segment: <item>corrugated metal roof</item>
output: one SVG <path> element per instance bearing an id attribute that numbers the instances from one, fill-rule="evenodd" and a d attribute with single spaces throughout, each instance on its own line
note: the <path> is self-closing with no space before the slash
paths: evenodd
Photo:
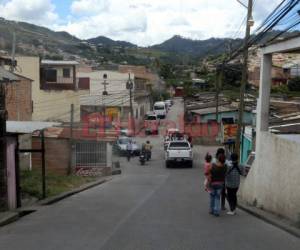
<path id="1" fill-rule="evenodd" d="M 48 122 L 30 121 L 7 121 L 6 124 L 6 129 L 8 133 L 17 133 L 22 134 L 31 133 L 35 131 L 47 128 L 61 125 L 61 123 L 52 122 Z"/>
<path id="2" fill-rule="evenodd" d="M 78 65 L 80 64 L 76 61 L 65 61 L 49 60 L 42 60 L 41 63 L 43 65 Z"/>
<path id="3" fill-rule="evenodd" d="M 210 107 L 208 108 L 201 109 L 195 110 L 193 110 L 190 112 L 200 115 L 212 114 L 216 113 L 216 107 Z M 237 111 L 238 109 L 233 107 L 219 106 L 219 107 L 218 111 L 221 112 L 228 112 Z"/>
<path id="4" fill-rule="evenodd" d="M 1 67 L 0 68 L 0 81 L 19 81 L 19 78 L 14 74 L 8 71 Z"/>

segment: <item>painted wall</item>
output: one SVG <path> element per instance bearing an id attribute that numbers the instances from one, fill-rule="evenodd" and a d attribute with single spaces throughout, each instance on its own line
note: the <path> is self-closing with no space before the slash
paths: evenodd
<path id="1" fill-rule="evenodd" d="M 119 94 L 123 92 L 124 91 L 129 92 L 126 88 L 126 83 L 128 79 L 128 74 L 126 73 L 120 73 L 116 71 L 109 71 L 99 70 L 101 71 L 85 72 L 77 72 L 77 77 L 89 77 L 90 79 L 90 95 L 97 95 L 101 94 L 104 90 L 104 86 L 102 83 L 104 82 L 103 75 L 106 74 L 107 76 L 106 83 L 107 81 L 106 89 L 109 94 Z M 131 74 L 131 78 L 133 82 L 134 76 L 134 74 Z"/>
<path id="2" fill-rule="evenodd" d="M 248 203 L 272 212 L 287 218 L 295 222 L 300 222 L 300 169 L 299 165 L 300 159 L 300 143 L 298 142 L 278 137 L 279 136 L 265 132 L 261 132 L 257 141 L 256 154 L 256 158 L 247 177 L 241 182 L 240 196 Z"/>
<path id="3" fill-rule="evenodd" d="M 236 111 L 233 111 L 229 112 L 220 112 L 218 117 L 218 121 L 219 123 L 222 119 L 223 118 L 234 118 L 236 121 L 238 118 L 238 112 Z M 200 120 L 203 123 L 205 123 L 209 121 L 210 120 L 215 120 L 216 116 L 216 114 L 212 113 L 211 114 L 203 115 L 201 115 Z M 250 112 L 244 112 L 244 123 L 248 124 L 252 124 L 253 116 L 254 115 Z"/>
<path id="4" fill-rule="evenodd" d="M 29 78 L 33 80 L 32 85 L 32 91 L 33 109 L 32 120 L 37 121 L 64 121 L 66 122 L 70 120 L 70 108 L 71 104 L 74 104 L 74 121 L 80 121 L 80 99 L 80 95 L 85 95 L 89 93 L 89 90 L 80 90 L 76 91 L 70 90 L 40 90 L 40 61 L 39 57 L 16 57 L 17 63 L 20 71 L 19 74 Z"/>
<path id="5" fill-rule="evenodd" d="M 244 135 L 243 136 L 242 140 L 242 144 L 241 151 L 242 149 L 241 156 L 241 162 L 243 165 L 246 161 L 249 155 L 249 151 L 253 150 L 252 149 L 252 140 L 248 137 Z"/>

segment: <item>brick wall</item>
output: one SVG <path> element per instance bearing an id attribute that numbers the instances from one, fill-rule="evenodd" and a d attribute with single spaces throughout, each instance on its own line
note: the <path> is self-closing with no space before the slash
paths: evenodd
<path id="1" fill-rule="evenodd" d="M 17 82 L 14 82 L 7 85 L 6 90 L 6 107 L 8 114 L 8 120 L 21 121 L 31 121 L 32 119 L 32 108 L 31 85 L 31 80 L 23 77 L 19 77 L 21 81 Z"/>
<path id="2" fill-rule="evenodd" d="M 70 152 L 69 149 L 69 141 L 68 139 L 46 138 L 45 139 L 45 146 L 46 154 L 45 152 L 46 166 L 46 173 L 48 172 L 52 172 L 56 174 L 65 175 L 67 174 L 67 172 L 69 161 Z M 42 158 L 40 153 L 33 153 L 32 156 L 32 167 L 35 168 L 40 168 L 41 170 L 42 164 Z M 35 149 L 41 149 L 40 138 L 33 138 L 32 141 L 32 147 Z"/>

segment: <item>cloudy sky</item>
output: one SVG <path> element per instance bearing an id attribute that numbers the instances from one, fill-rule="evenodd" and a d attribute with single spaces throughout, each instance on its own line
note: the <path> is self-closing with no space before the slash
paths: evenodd
<path id="1" fill-rule="evenodd" d="M 102 35 L 115 39 L 129 41 L 139 45 L 144 46 L 160 43 L 176 34 L 193 39 L 206 39 L 212 37 L 232 37 L 243 36 L 244 32 L 242 28 L 238 33 L 242 21 L 246 15 L 246 9 L 235 0 L 117 0 L 0 0 L 0 16 L 12 20 L 25 21 L 50 28 L 56 30 L 64 30 L 82 39 L 86 39 Z M 282 0 L 255 0 L 254 11 L 254 19 L 258 25 Z M 240 0 L 246 4 L 248 0 Z"/>

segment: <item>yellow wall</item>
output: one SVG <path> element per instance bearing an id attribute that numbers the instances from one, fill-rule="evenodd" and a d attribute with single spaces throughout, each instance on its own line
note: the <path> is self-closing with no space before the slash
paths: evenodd
<path id="1" fill-rule="evenodd" d="M 70 121 L 70 105 L 74 104 L 74 121 L 80 121 L 80 105 L 79 96 L 89 94 L 89 90 L 80 90 L 76 91 L 68 90 L 40 90 L 40 61 L 39 57 L 16 57 L 17 62 L 19 71 L 18 73 L 33 80 L 32 84 L 32 88 L 33 112 L 32 119 L 36 121 Z"/>

